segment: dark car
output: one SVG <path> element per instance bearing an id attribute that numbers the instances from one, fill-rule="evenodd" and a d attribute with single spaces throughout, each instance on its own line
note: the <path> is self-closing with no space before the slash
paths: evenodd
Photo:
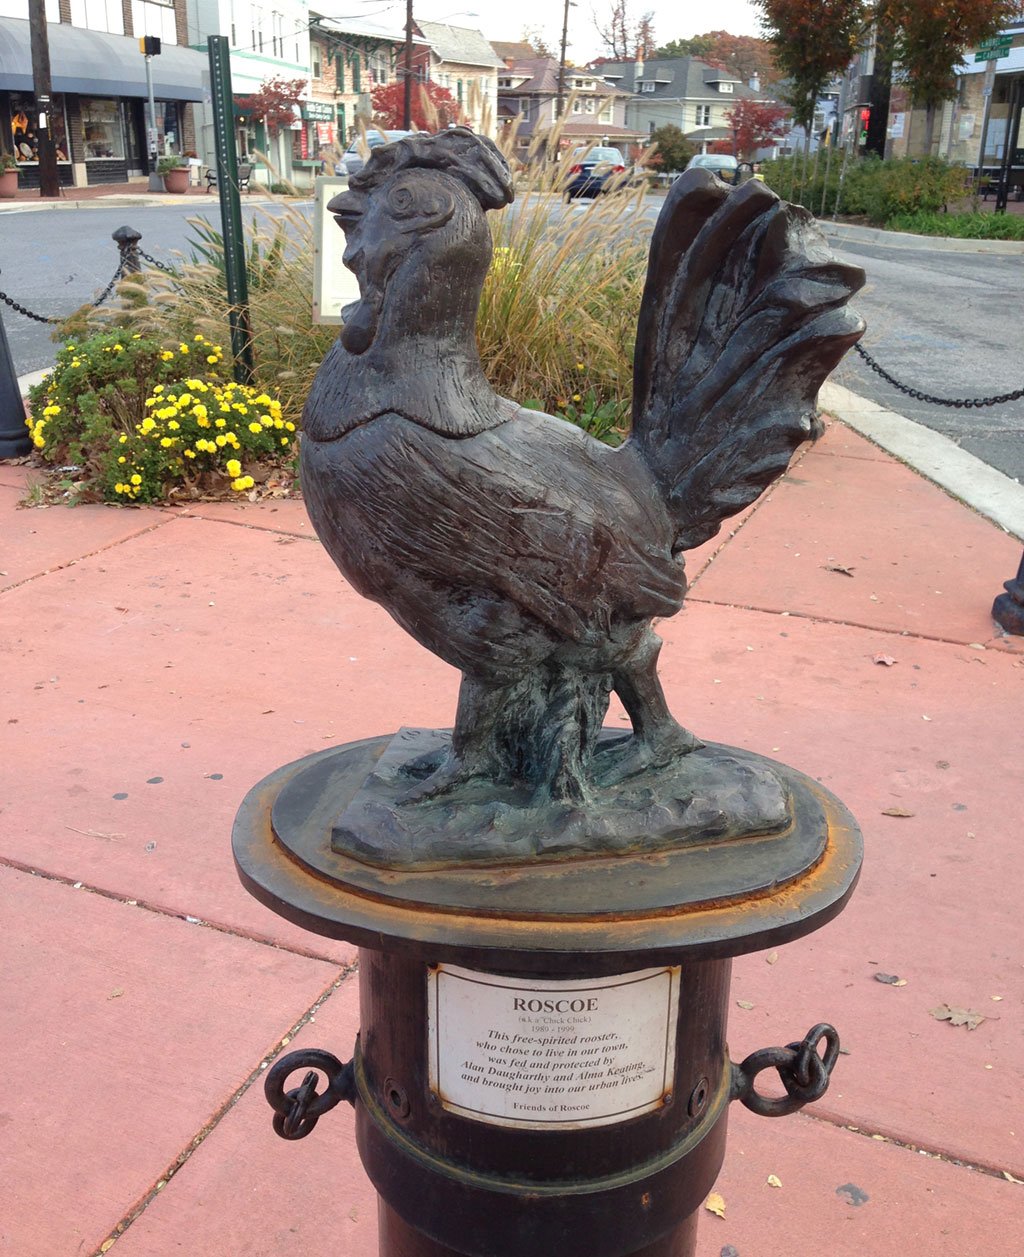
<path id="1" fill-rule="evenodd" d="M 367 128 L 365 140 L 362 135 L 356 135 L 335 166 L 335 175 L 352 175 L 361 171 L 371 150 L 415 133 L 407 130 L 382 130 L 375 128 Z"/>
<path id="2" fill-rule="evenodd" d="M 728 154 L 703 154 L 692 157 L 687 165 L 687 169 L 698 168 L 703 168 L 708 170 L 723 182 L 733 184 L 738 181 L 738 163 L 736 157 Z"/>
<path id="3" fill-rule="evenodd" d="M 612 147 L 595 147 L 588 149 L 576 149 L 571 159 L 565 187 L 566 196 L 569 201 L 577 197 L 595 197 L 613 187 L 621 186 L 626 170 L 625 162 L 620 149 Z"/>

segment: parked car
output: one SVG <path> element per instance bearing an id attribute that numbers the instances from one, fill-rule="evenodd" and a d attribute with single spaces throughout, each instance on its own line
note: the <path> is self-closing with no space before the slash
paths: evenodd
<path id="1" fill-rule="evenodd" d="M 625 160 L 620 150 L 614 147 L 594 147 L 589 149 L 577 148 L 571 158 L 565 188 L 566 196 L 569 201 L 577 197 L 594 197 L 614 186 L 620 186 L 626 170 Z"/>
<path id="2" fill-rule="evenodd" d="M 735 156 L 724 154 L 703 154 L 692 157 L 687 165 L 687 169 L 698 168 L 703 168 L 708 170 L 724 182 L 731 184 L 737 183 L 738 162 Z"/>
<path id="3" fill-rule="evenodd" d="M 374 128 L 367 128 L 365 142 L 362 135 L 356 135 L 335 166 L 335 174 L 352 176 L 362 169 L 371 150 L 415 133 L 407 130 L 382 130 Z"/>

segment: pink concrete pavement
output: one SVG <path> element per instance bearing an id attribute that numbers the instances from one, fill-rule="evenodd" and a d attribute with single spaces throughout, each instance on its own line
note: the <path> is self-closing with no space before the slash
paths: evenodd
<path id="1" fill-rule="evenodd" d="M 347 1055 L 359 1020 L 350 946 L 305 934 L 265 911 L 238 887 L 229 857 L 230 820 L 244 792 L 271 767 L 337 742 L 416 723 L 450 723 L 458 679 L 344 585 L 314 539 L 300 503 L 202 505 L 185 510 L 19 508 L 28 472 L 0 463 L 0 631 L 6 712 L 0 821 L 0 1053 L 7 1083 L 0 1105 L 0 1254 L 9 1257 L 155 1257 L 187 1252 L 205 1257 L 375 1257 L 375 1200 L 355 1155 L 350 1111 L 328 1114 L 311 1138 L 290 1146 L 273 1137 L 258 1077 L 289 1038 Z M 825 781 L 851 808 L 865 830 L 865 875 L 846 913 L 811 939 L 736 962 L 730 1040 L 734 1055 L 792 1039 L 821 1018 L 836 1022 L 846 1047 L 828 1096 L 807 1115 L 772 1123 L 735 1110 L 721 1190 L 727 1215 L 701 1221 L 700 1257 L 1012 1253 L 1024 1228 L 1024 1171 L 1024 968 L 1020 951 L 1023 641 L 999 636 L 988 615 L 992 599 L 1019 565 L 1020 544 L 837 424 L 770 495 L 688 561 L 694 589 L 686 611 L 664 626 L 663 674 L 675 711 L 704 736 L 771 754 Z M 928 1011 L 942 1002 L 986 1015 L 976 1031 L 937 1021 Z"/>

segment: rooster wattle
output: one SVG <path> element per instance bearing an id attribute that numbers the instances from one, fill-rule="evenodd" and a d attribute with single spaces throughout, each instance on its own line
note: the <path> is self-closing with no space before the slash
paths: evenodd
<path id="1" fill-rule="evenodd" d="M 329 207 L 346 234 L 345 264 L 359 277 L 360 300 L 344 312 L 344 329 L 319 370 L 306 405 L 302 446 L 302 486 L 313 524 L 334 561 L 358 592 L 382 604 L 408 633 L 463 673 L 450 749 L 409 769 L 408 800 L 435 799 L 474 779 L 526 788 L 529 797 L 584 802 L 592 792 L 671 762 L 702 744 L 670 714 L 656 671 L 659 647 L 651 621 L 678 611 L 686 590 L 682 553 L 715 534 L 722 520 L 744 508 L 785 470 L 795 449 L 813 434 L 818 387 L 864 329 L 845 304 L 864 274 L 831 258 L 808 213 L 783 203 L 759 180 L 732 190 L 698 169 L 673 184 L 654 232 L 637 334 L 632 435 L 620 448 L 609 448 L 563 420 L 524 409 L 494 393 L 481 371 L 473 328 L 492 249 L 485 213 L 514 199 L 508 169 L 496 146 L 460 127 L 435 136 L 415 135 L 378 150 Z M 611 691 L 618 693 L 632 724 L 632 736 L 597 742 Z"/>

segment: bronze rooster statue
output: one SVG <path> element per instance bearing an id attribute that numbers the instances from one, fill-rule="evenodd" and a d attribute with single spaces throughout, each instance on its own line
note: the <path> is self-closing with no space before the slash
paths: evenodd
<path id="1" fill-rule="evenodd" d="M 509 170 L 496 146 L 462 127 L 381 146 L 328 207 L 346 234 L 345 263 L 359 279 L 360 299 L 343 313 L 344 326 L 312 385 L 304 416 L 302 484 L 311 519 L 328 552 L 357 592 L 380 603 L 417 640 L 463 673 L 451 744 L 406 766 L 409 806 L 449 797 L 473 782 L 516 789 L 531 807 L 544 800 L 582 806 L 598 792 L 677 761 L 702 744 L 671 716 L 657 674 L 660 643 L 651 622 L 680 610 L 686 589 L 682 553 L 704 541 L 784 472 L 796 447 L 814 434 L 818 387 L 864 330 L 845 303 L 863 282 L 863 272 L 832 259 L 808 213 L 783 203 L 759 180 L 733 190 L 698 169 L 674 182 L 654 231 L 636 341 L 632 436 L 618 449 L 599 443 L 574 425 L 496 396 L 481 371 L 473 328 L 493 246 L 484 213 L 514 199 Z M 633 735 L 600 736 L 613 689 L 630 717 Z"/>

